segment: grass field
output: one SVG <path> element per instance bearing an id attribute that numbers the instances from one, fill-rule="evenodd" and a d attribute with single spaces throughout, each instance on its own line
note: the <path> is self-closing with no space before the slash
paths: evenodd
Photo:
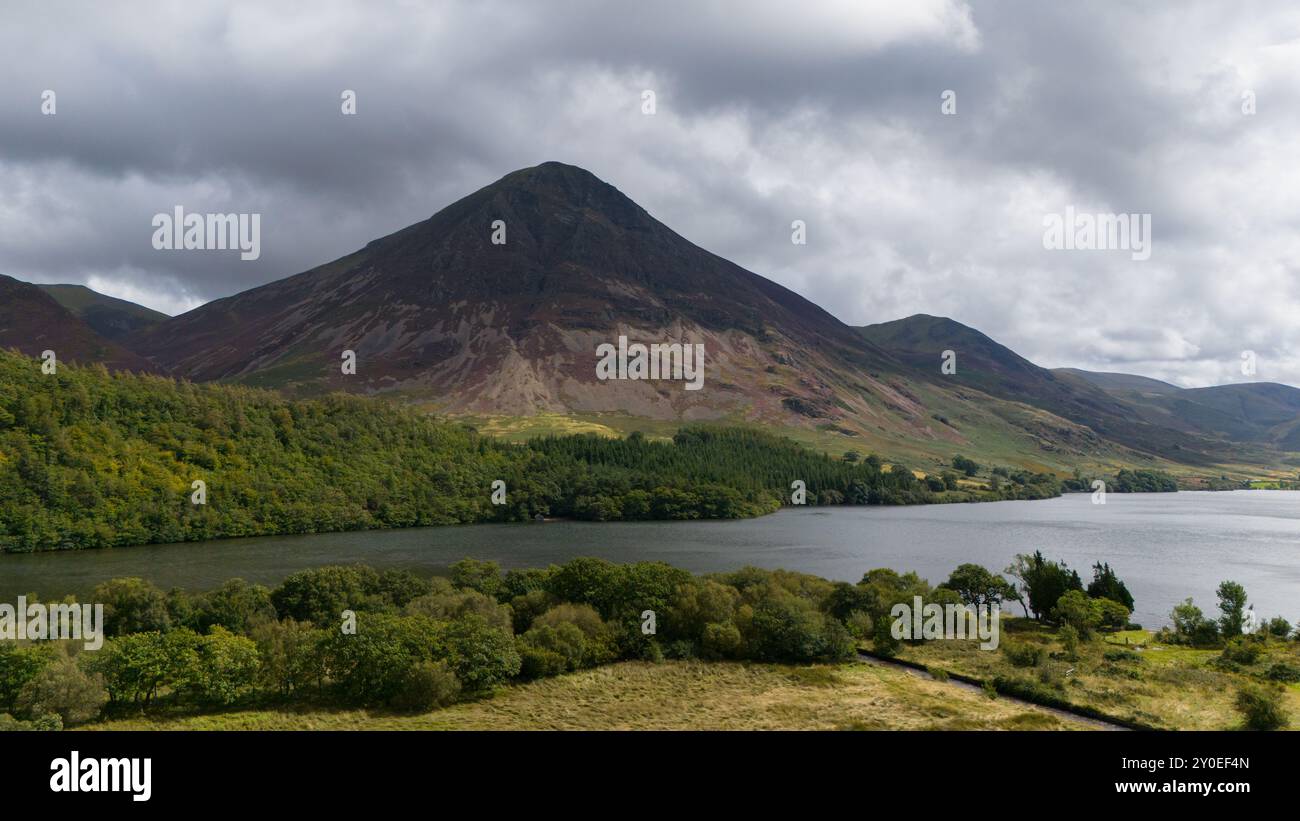
<path id="1" fill-rule="evenodd" d="M 1125 631 L 1083 643 L 1075 660 L 1068 660 L 1054 630 L 1025 619 L 1003 619 L 1002 647 L 997 651 L 981 651 L 975 641 L 933 641 L 905 647 L 898 657 L 937 669 L 989 681 L 1000 675 L 1038 684 L 1047 692 L 1072 704 L 1093 708 L 1107 715 L 1165 729 L 1200 730 L 1238 730 L 1242 719 L 1233 706 L 1240 686 L 1262 674 L 1270 664 L 1281 661 L 1300 664 L 1300 642 L 1270 642 L 1268 651 L 1258 663 L 1235 673 L 1211 665 L 1222 651 L 1160 644 L 1146 631 Z M 1046 655 L 1037 666 L 1017 667 L 1009 659 L 1005 649 L 1013 642 L 1042 647 Z M 1293 729 L 1300 729 L 1300 683 L 1285 686 L 1284 701 Z"/>
<path id="2" fill-rule="evenodd" d="M 676 662 L 622 662 L 533 683 L 502 688 L 493 697 L 414 716 L 363 710 L 242 710 L 213 714 L 125 719 L 91 725 L 85 729 L 130 730 L 626 730 L 724 730 L 789 729 L 938 730 L 1087 729 L 1046 711 L 997 699 L 947 683 L 919 678 L 902 670 L 857 663 L 840 666 L 797 667 L 732 663 Z"/>

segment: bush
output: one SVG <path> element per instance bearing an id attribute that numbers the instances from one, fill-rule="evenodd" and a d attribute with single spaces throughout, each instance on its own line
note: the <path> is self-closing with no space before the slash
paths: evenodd
<path id="1" fill-rule="evenodd" d="M 499 565 L 492 561 L 479 561 L 468 557 L 451 565 L 451 582 L 456 588 L 472 590 L 491 597 L 497 597 L 502 587 L 502 578 Z"/>
<path id="2" fill-rule="evenodd" d="M 63 729 L 60 717 L 56 714 L 43 714 L 30 721 L 23 721 L 16 719 L 8 713 L 0 713 L 0 732 L 27 731 L 59 731 Z"/>
<path id="3" fill-rule="evenodd" d="M 1179 643 L 1195 646 L 1212 646 L 1219 641 L 1219 632 L 1217 623 L 1205 617 L 1202 610 L 1195 606 L 1192 599 L 1188 598 L 1183 602 L 1175 606 L 1170 614 L 1174 629 L 1175 640 Z"/>
<path id="4" fill-rule="evenodd" d="M 822 614 L 812 602 L 789 595 L 768 597 L 754 608 L 747 643 L 754 658 L 765 661 L 790 662 L 838 661 L 851 656 L 854 650 L 854 644 L 843 624 L 827 614 Z"/>
<path id="5" fill-rule="evenodd" d="M 1300 667 L 1284 662 L 1276 662 L 1268 668 L 1264 676 L 1271 681 L 1286 683 L 1296 683 L 1300 682 Z"/>
<path id="6" fill-rule="evenodd" d="M 1265 628 L 1266 632 L 1275 637 L 1285 639 L 1290 635 L 1292 628 L 1291 624 L 1283 617 L 1279 616 L 1271 619 L 1266 623 Z"/>
<path id="7" fill-rule="evenodd" d="M 426 660 L 418 663 L 411 668 L 392 702 L 396 709 L 411 712 L 425 712 L 449 705 L 455 702 L 461 690 L 461 683 L 446 661 L 432 661 Z"/>
<path id="8" fill-rule="evenodd" d="M 1262 685 L 1248 684 L 1243 686 L 1237 694 L 1235 706 L 1243 718 L 1244 727 L 1251 730 L 1268 731 L 1281 729 L 1287 726 L 1288 720 L 1284 708 L 1281 688 L 1275 685 Z"/>
<path id="9" fill-rule="evenodd" d="M 617 657 L 614 641 L 613 631 L 590 605 L 559 604 L 551 608 L 533 620 L 532 625 L 526 636 L 535 631 L 549 631 L 562 630 L 563 635 L 554 634 L 554 639 L 573 649 L 567 651 L 556 645 L 544 643 L 552 640 L 550 632 L 537 632 L 538 637 L 546 636 L 541 645 L 568 657 L 573 656 L 573 664 L 570 669 L 606 663 Z M 577 631 L 576 637 L 571 631 Z"/>
<path id="10" fill-rule="evenodd" d="M 1240 637 L 1228 642 L 1221 654 L 1221 658 L 1225 661 L 1241 665 L 1252 665 L 1259 661 L 1262 654 L 1262 650 L 1258 643 L 1245 640 Z"/>
<path id="11" fill-rule="evenodd" d="M 739 658 L 743 652 L 743 639 L 737 626 L 731 621 L 723 623 L 712 623 L 705 626 L 701 646 L 701 656 L 708 660 L 731 659 Z"/>
<path id="12" fill-rule="evenodd" d="M 1029 644 L 1024 642 L 1009 641 L 1003 644 L 1003 653 L 1012 664 L 1017 667 L 1037 667 L 1042 663 L 1045 653 L 1044 648 L 1038 645 Z"/>
<path id="13" fill-rule="evenodd" d="M 509 603 L 512 614 L 512 626 L 515 633 L 522 634 L 530 628 L 535 618 L 557 604 L 557 600 L 545 590 L 537 589 L 512 597 Z"/>
<path id="14" fill-rule="evenodd" d="M 1078 652 L 1080 644 L 1080 635 L 1073 625 L 1066 623 L 1058 630 L 1058 637 L 1061 642 L 1063 651 L 1065 656 L 1068 660 L 1074 661 L 1078 661 Z"/>
<path id="15" fill-rule="evenodd" d="M 536 625 L 520 638 L 520 643 L 527 648 L 543 650 L 561 659 L 563 663 L 559 672 L 571 671 L 596 663 L 588 649 L 588 638 L 574 623 L 562 622 L 556 625 Z M 547 669 L 550 669 L 549 659 Z"/>
<path id="16" fill-rule="evenodd" d="M 1061 704 L 1061 698 L 1051 684 L 1024 678 L 998 675 L 990 682 L 985 682 L 986 691 L 991 688 L 994 692 L 1040 704 L 1051 706 Z"/>
<path id="17" fill-rule="evenodd" d="M 532 680 L 560 675 L 568 669 L 565 657 L 551 650 L 541 647 L 521 643 L 519 650 L 521 661 L 519 676 L 526 680 Z"/>
<path id="18" fill-rule="evenodd" d="M 873 622 L 869 614 L 860 610 L 853 610 L 845 621 L 846 628 L 854 639 L 861 640 L 867 639 L 872 635 L 873 627 Z"/>
<path id="19" fill-rule="evenodd" d="M 16 707 L 17 699 L 25 686 L 52 660 L 52 648 L 48 645 L 18 646 L 8 641 L 0 641 L 0 712 L 14 713 Z"/>
<path id="20" fill-rule="evenodd" d="M 75 659 L 64 652 L 57 657 L 25 685 L 17 700 L 20 712 L 33 720 L 44 715 L 58 715 L 63 727 L 90 721 L 99 715 L 108 698 L 101 676 L 85 672 Z"/>

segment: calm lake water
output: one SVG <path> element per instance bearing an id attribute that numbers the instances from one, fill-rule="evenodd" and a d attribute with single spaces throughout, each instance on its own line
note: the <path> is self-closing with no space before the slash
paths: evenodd
<path id="1" fill-rule="evenodd" d="M 1191 595 L 1206 613 L 1216 610 L 1215 587 L 1226 577 L 1244 584 L 1259 614 L 1300 620 L 1300 491 L 1238 491 L 1164 494 L 1109 494 L 1106 505 L 1092 505 L 1089 494 L 1071 494 L 1053 500 L 903 507 L 788 509 L 760 519 L 719 522 L 590 523 L 485 525 L 223 540 L 211 542 L 0 556 L 0 600 L 11 601 L 21 593 L 34 591 L 45 597 L 87 593 L 96 583 L 112 577 L 141 576 L 165 588 L 207 589 L 236 576 L 271 586 L 295 570 L 334 563 L 364 562 L 379 568 L 398 567 L 426 573 L 442 573 L 450 563 L 467 556 L 495 560 L 506 569 L 541 566 L 579 556 L 597 556 L 616 561 L 661 560 L 697 572 L 731 570 L 746 565 L 797 570 L 835 579 L 857 581 L 866 570 L 879 567 L 913 570 L 937 584 L 959 563 L 974 562 L 999 571 L 1018 553 L 1041 549 L 1047 557 L 1064 560 L 1088 581 L 1093 561 L 1108 561 L 1136 596 L 1135 620 L 1154 628 L 1166 623 L 1172 605 Z"/>

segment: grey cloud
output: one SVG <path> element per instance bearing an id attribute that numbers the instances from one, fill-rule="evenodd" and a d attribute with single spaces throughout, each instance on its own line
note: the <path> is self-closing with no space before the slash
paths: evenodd
<path id="1" fill-rule="evenodd" d="M 308 269 L 419 219 L 515 168 L 554 158 L 588 167 L 691 240 L 792 287 L 854 324 L 919 312 L 952 315 L 1045 365 L 1124 369 L 1190 384 L 1232 380 L 1238 351 L 1252 347 L 1277 366 L 1260 377 L 1300 383 L 1299 336 L 1287 320 L 1300 306 L 1294 277 L 1300 246 L 1292 237 L 1300 193 L 1292 182 L 1300 58 L 1300 18 L 1286 3 L 918 2 L 914 3 L 444 3 L 375 9 L 368 3 L 333 2 L 302 9 L 251 4 L 42 4 L 7 10 L 0 46 L 0 272 L 34 280 L 105 282 L 176 309 Z M 263 258 L 246 264 L 216 253 L 167 255 L 149 247 L 150 217 L 179 203 L 194 211 L 262 212 Z M 1041 248 L 1041 215 L 1068 207 L 1152 213 L 1156 251 L 1146 264 L 1109 252 L 1052 253 Z M 657 91 L 660 111 L 652 119 L 638 113 L 642 88 Z M 358 92 L 358 116 L 341 117 L 338 94 L 345 88 Z M 39 94 L 48 87 L 59 93 L 56 117 L 39 114 Z M 1258 115 L 1240 115 L 1240 92 L 1248 87 L 1258 94 Z M 949 87 L 958 93 L 958 115 L 942 116 L 939 94 Z M 788 242 L 792 219 L 808 222 L 808 246 Z"/>

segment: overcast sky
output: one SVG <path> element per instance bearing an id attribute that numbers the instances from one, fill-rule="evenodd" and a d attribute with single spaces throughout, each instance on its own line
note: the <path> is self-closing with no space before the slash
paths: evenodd
<path id="1" fill-rule="evenodd" d="M 0 25 L 0 273 L 36 282 L 77 282 L 172 313 L 312 267 L 413 222 L 515 169 L 554 159 L 582 166 L 616 186 L 686 238 L 799 292 L 853 325 L 884 321 L 920 312 L 949 316 L 983 331 L 1039 364 L 1141 373 L 1188 386 L 1256 380 L 1300 382 L 1300 6 L 1292 2 L 961 2 L 951 1 L 556 3 L 187 3 L 5 3 Z M 194 212 L 261 213 L 262 257 L 241 263 L 237 253 L 172 254 L 153 250 L 151 218 L 180 204 Z M 1044 216 L 1079 212 L 1151 214 L 1151 259 L 1138 261 L 1127 250 L 1045 250 Z M 340 94 L 356 91 L 357 115 L 342 115 Z M 807 224 L 807 245 L 791 244 L 791 222 Z M 1258 375 L 1241 375 L 1245 350 L 1257 353 Z M 41 114 L 43 91 L 55 91 L 56 114 Z M 943 91 L 956 92 L 956 114 L 941 113 Z M 641 111 L 646 89 L 656 93 L 655 114 Z"/>

